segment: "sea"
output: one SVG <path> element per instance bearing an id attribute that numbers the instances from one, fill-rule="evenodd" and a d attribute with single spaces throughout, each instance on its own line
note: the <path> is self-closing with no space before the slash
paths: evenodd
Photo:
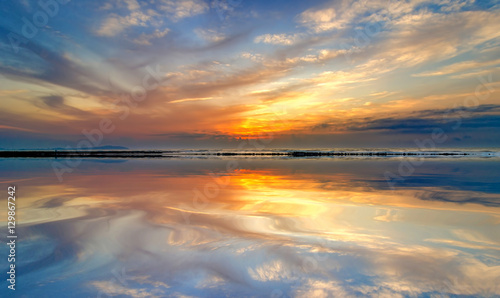
<path id="1" fill-rule="evenodd" d="M 0 199 L 2 206 L 2 228 L 0 297 L 45 297 L 499 297 L 500 290 L 500 150 L 496 148 L 462 148 L 422 150 L 411 148 L 366 148 L 258 149 L 251 150 L 191 149 L 161 150 L 163 157 L 149 158 L 0 158 Z"/>

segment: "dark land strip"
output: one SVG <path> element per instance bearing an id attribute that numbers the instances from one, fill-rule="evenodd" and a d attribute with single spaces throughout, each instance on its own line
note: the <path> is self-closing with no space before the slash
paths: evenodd
<path id="1" fill-rule="evenodd" d="M 167 158 L 197 156 L 268 156 L 299 157 L 352 156 L 377 157 L 408 156 L 428 157 L 449 156 L 469 156 L 474 154 L 466 152 L 352 152 L 340 151 L 336 152 L 304 151 L 274 152 L 198 152 L 194 153 L 174 151 L 159 151 L 147 150 L 143 151 L 125 150 L 120 151 L 88 150 L 73 151 L 67 150 L 24 150 L 22 151 L 0 151 L 0 158 Z"/>

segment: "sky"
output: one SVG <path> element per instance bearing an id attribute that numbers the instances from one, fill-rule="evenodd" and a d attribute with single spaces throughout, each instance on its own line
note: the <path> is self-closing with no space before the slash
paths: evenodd
<path id="1" fill-rule="evenodd" d="M 500 1 L 459 0 L 349 1 L 150 0 L 76 1 L 54 0 L 30 1 L 2 1 L 0 25 L 0 149 L 80 148 L 109 145 L 138 148 L 241 148 L 241 143 L 253 140 L 256 148 L 409 147 L 426 149 L 437 147 L 500 147 Z"/>

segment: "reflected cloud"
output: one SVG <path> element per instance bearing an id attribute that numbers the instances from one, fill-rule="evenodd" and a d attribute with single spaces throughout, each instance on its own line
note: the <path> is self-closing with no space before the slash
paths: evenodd
<path id="1" fill-rule="evenodd" d="M 99 293 L 134 297 L 175 296 L 218 296 L 237 293 L 243 296 L 280 294 L 290 296 L 363 296 L 459 295 L 483 296 L 500 294 L 498 279 L 500 275 L 500 240 L 496 232 L 500 219 L 500 211 L 496 204 L 487 204 L 500 198 L 500 193 L 496 187 L 485 193 L 476 190 L 450 189 L 451 181 L 464 174 L 494 173 L 489 163 L 461 161 L 459 172 L 444 161 L 428 161 L 415 175 L 414 180 L 439 165 L 434 187 L 416 188 L 411 183 L 399 185 L 392 191 L 381 185 L 376 169 L 393 166 L 394 161 L 349 161 L 252 161 L 241 160 L 238 171 L 223 174 L 216 181 L 211 174 L 225 170 L 227 159 L 199 161 L 179 160 L 130 161 L 118 164 L 112 169 L 101 163 L 83 162 L 78 173 L 73 173 L 63 185 L 46 175 L 50 168 L 39 167 L 40 178 L 17 181 L 23 198 L 19 201 L 20 231 L 24 238 L 19 253 L 24 255 L 35 247 L 41 248 L 19 264 L 27 284 L 37 284 L 32 288 L 19 288 L 20 292 L 30 294 L 42 293 L 50 285 L 77 285 L 75 297 Z M 220 182 L 216 196 L 204 194 L 204 186 Z M 484 197 L 482 201 L 444 200 L 451 197 L 462 198 L 469 196 Z M 422 194 L 438 193 L 443 199 L 426 200 Z M 13 171 L 11 176 L 20 180 L 26 173 Z M 206 200 L 194 201 L 200 192 L 206 196 Z M 25 161 L 20 160 L 13 163 L 21 170 Z"/>

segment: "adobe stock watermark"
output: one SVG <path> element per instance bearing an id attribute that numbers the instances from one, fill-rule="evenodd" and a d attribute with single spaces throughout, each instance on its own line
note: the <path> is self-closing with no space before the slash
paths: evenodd
<path id="1" fill-rule="evenodd" d="M 17 54 L 20 50 L 20 46 L 28 44 L 30 40 L 36 37 L 40 29 L 46 26 L 49 22 L 50 18 L 54 18 L 59 13 L 60 9 L 60 5 L 65 5 L 72 0 L 39 0 L 37 3 L 39 9 L 32 14 L 31 18 L 22 17 L 23 24 L 20 31 L 21 35 L 11 32 L 7 36 L 11 46 L 12 50 Z"/>
<path id="2" fill-rule="evenodd" d="M 455 104 L 453 108 L 447 111 L 443 116 L 443 120 L 445 124 L 453 122 L 454 124 L 449 128 L 453 131 L 458 130 L 462 125 L 463 119 L 469 116 L 471 111 L 474 111 L 480 104 L 480 102 L 489 99 L 491 95 L 495 90 L 491 84 L 494 80 L 491 72 L 486 78 L 481 76 L 477 77 L 479 83 L 474 90 L 474 94 L 467 97 L 464 100 L 461 104 Z M 388 171 L 384 172 L 384 177 L 389 186 L 393 191 L 396 183 L 405 181 L 405 179 L 413 174 L 416 168 L 421 166 L 424 162 L 424 158 L 402 160 L 398 166 L 398 174 Z M 424 139 L 415 138 L 414 142 L 420 150 L 431 150 L 436 149 L 437 144 L 443 144 L 450 138 L 442 127 L 434 127 L 430 136 Z"/>
<path id="3" fill-rule="evenodd" d="M 146 73 L 143 77 L 140 85 L 137 85 L 130 89 L 130 91 L 119 94 L 119 98 L 113 101 L 113 109 L 119 112 L 118 120 L 124 121 L 130 114 L 130 110 L 137 107 L 141 102 L 145 101 L 149 92 L 166 85 L 166 78 L 165 74 L 160 73 L 160 66 L 156 65 L 154 69 L 148 65 L 145 69 Z M 97 125 L 97 127 L 92 129 L 83 129 L 82 134 L 84 138 L 77 143 L 76 148 L 68 146 L 64 150 L 75 151 L 88 150 L 102 145 L 105 136 L 114 132 L 116 128 L 115 121 L 107 118 L 102 118 Z M 81 158 L 76 158 L 66 157 L 59 161 L 55 159 L 52 163 L 53 170 L 60 183 L 63 181 L 63 174 L 70 173 L 83 162 Z"/>

